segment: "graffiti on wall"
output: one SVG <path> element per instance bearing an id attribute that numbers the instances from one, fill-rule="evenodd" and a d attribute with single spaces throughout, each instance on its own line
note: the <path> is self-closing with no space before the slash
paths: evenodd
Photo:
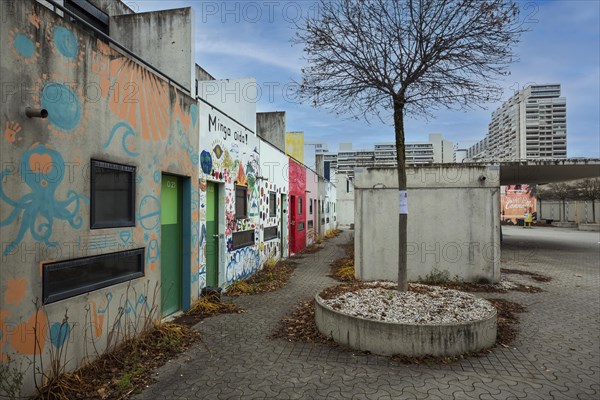
<path id="1" fill-rule="evenodd" d="M 235 251 L 231 254 L 231 258 L 228 264 L 225 272 L 226 280 L 229 283 L 246 278 L 253 274 L 258 269 L 260 260 L 258 251 L 254 246 L 250 246 Z"/>
<path id="2" fill-rule="evenodd" d="M 260 243 L 259 232 L 260 199 L 259 190 L 259 144 L 257 136 L 223 114 L 200 103 L 199 111 L 200 141 L 206 147 L 199 153 L 200 165 L 200 188 L 205 187 L 206 179 L 223 184 L 223 211 L 222 220 L 225 236 L 222 244 L 225 250 L 225 256 L 221 261 L 222 265 L 219 270 L 225 270 L 225 280 L 229 282 L 247 276 L 260 267 L 259 247 Z M 201 217 L 199 227 L 201 239 L 200 254 L 201 271 L 198 280 L 201 288 L 206 284 L 206 266 L 205 243 L 202 239 L 206 229 L 205 223 L 206 195 L 201 189 L 200 202 Z M 236 232 L 254 230 L 255 245 L 233 251 L 233 236 Z M 246 187 L 247 214 L 245 218 L 236 218 L 236 186 Z"/>
<path id="3" fill-rule="evenodd" d="M 18 73 L 32 82 L 33 90 L 27 92 L 26 104 L 49 111 L 47 120 L 29 120 L 9 110 L 3 119 L 2 156 L 12 167 L 0 170 L 0 228 L 9 243 L 2 248 L 4 256 L 9 255 L 20 245 L 39 241 L 49 247 L 58 246 L 60 240 L 77 238 L 76 248 L 85 256 L 91 249 L 98 253 L 118 251 L 132 247 L 145 247 L 147 272 L 154 272 L 160 261 L 160 180 L 162 170 L 196 178 L 199 161 L 198 149 L 191 139 L 197 135 L 198 111 L 195 103 L 144 68 L 83 31 L 70 27 L 68 22 L 42 7 L 34 6 L 33 10 L 14 14 L 28 16 L 22 21 L 9 19 L 9 47 L 15 62 L 22 66 Z M 40 263 L 36 262 L 9 267 L 14 276 L 2 282 L 3 307 L 0 311 L 0 358 L 4 359 L 9 351 L 21 354 L 34 354 L 49 346 L 60 348 L 75 334 L 73 327 L 82 321 L 66 324 L 45 316 L 45 312 L 31 312 L 32 303 L 23 301 L 37 295 L 41 277 Z M 82 173 L 92 153 L 127 160 L 138 165 L 139 196 L 136 206 L 136 227 L 94 231 L 83 229 L 88 211 L 89 176 Z M 101 337 L 113 294 L 95 291 L 87 299 L 94 336 Z M 148 311 L 147 297 L 136 296 L 123 304 L 125 314 L 135 320 Z M 192 187 L 191 227 L 195 232 L 199 230 L 199 195 L 195 178 Z M 199 279 L 198 233 L 191 234 L 191 275 Z M 44 131 L 33 134 L 27 129 L 34 124 Z M 99 88 L 98 93 L 86 92 L 87 88 Z M 139 160 L 150 152 L 157 155 Z M 74 164 L 77 176 L 71 180 L 73 170 Z M 14 6 L 21 7 L 28 2 L 19 2 Z M 66 164 L 63 156 L 72 157 Z M 44 259 L 37 254 L 35 260 Z M 54 306 L 44 306 L 54 311 Z M 80 310 L 72 310 L 76 316 Z"/>
<path id="4" fill-rule="evenodd" d="M 122 121 L 114 125 L 110 133 L 108 140 L 102 145 L 105 149 L 109 147 L 115 135 L 120 134 L 121 136 L 121 146 L 123 151 L 128 155 L 132 157 L 136 157 L 139 156 L 139 152 L 136 151 L 135 147 L 135 143 L 129 143 L 128 140 L 131 137 L 135 137 L 135 132 L 131 126 L 127 123 Z"/>
<path id="5" fill-rule="evenodd" d="M 12 212 L 4 220 L 0 221 L 0 227 L 8 225 L 20 218 L 20 225 L 17 235 L 5 248 L 3 254 L 8 255 L 23 240 L 28 230 L 34 240 L 42 242 L 49 247 L 55 246 L 59 243 L 51 240 L 55 220 L 65 220 L 75 229 L 79 229 L 83 222 L 80 212 L 81 203 L 88 203 L 87 198 L 77 193 L 73 190 L 69 190 L 64 200 L 57 199 L 56 192 L 63 180 L 65 173 L 65 164 L 62 155 L 52 147 L 48 145 L 34 144 L 30 149 L 26 150 L 22 156 L 20 164 L 21 179 L 30 188 L 30 192 L 17 199 L 10 198 L 4 190 L 4 178 L 11 172 L 7 168 L 0 173 L 0 199 L 7 203 L 12 208 Z"/>

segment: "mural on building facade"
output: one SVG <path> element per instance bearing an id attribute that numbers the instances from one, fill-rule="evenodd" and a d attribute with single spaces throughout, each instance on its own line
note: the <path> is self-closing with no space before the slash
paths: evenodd
<path id="1" fill-rule="evenodd" d="M 516 224 L 518 219 L 523 219 L 526 211 L 531 214 L 536 212 L 536 206 L 535 185 L 533 186 L 517 184 L 519 185 L 507 185 L 501 187 L 501 222 L 508 224 Z"/>
<path id="2" fill-rule="evenodd" d="M 219 217 L 224 221 L 225 228 L 223 243 L 226 258 L 221 261 L 219 270 L 225 271 L 225 282 L 229 283 L 248 276 L 260 267 L 260 211 L 262 199 L 260 193 L 262 178 L 259 172 L 259 140 L 256 135 L 232 120 L 227 116 L 201 102 L 199 109 L 200 133 L 200 142 L 205 148 L 199 152 L 200 168 L 200 210 L 206 210 L 206 180 L 224 184 L 224 215 Z M 239 219 L 235 217 L 235 186 L 247 187 L 247 217 Z M 249 230 L 254 230 L 255 244 L 250 246 L 235 250 L 233 248 L 233 233 Z M 205 243 L 200 248 L 200 261 L 199 284 L 203 286 L 206 281 L 206 266 Z M 199 232 L 206 232 L 205 219 L 200 219 Z"/>
<path id="3" fill-rule="evenodd" d="M 66 300 L 58 304 L 42 305 L 35 300 L 41 298 L 42 264 L 57 255 L 63 260 L 144 247 L 146 259 L 146 282 L 160 282 L 160 209 L 161 173 L 165 171 L 192 177 L 191 244 L 191 279 L 199 279 L 199 191 L 196 179 L 200 161 L 197 147 L 198 111 L 194 101 L 134 62 L 35 2 L 23 1 L 15 3 L 15 14 L 2 27 L 4 33 L 9 32 L 8 51 L 2 50 L 2 69 L 14 74 L 3 79 L 30 83 L 35 90 L 23 91 L 17 102 L 48 110 L 48 119 L 27 119 L 21 112 L 21 104 L 7 104 L 2 115 L 3 143 L 0 150 L 4 164 L 0 176 L 0 231 L 7 242 L 3 247 L 1 291 L 3 299 L 0 315 L 0 358 L 4 360 L 15 355 L 31 355 L 46 351 L 48 345 L 59 348 L 77 336 L 78 346 L 84 346 L 84 329 L 90 328 L 93 337 L 100 338 L 113 328 L 115 321 L 108 318 L 112 307 L 113 320 L 120 306 L 133 322 L 148 314 L 152 296 L 142 290 L 133 290 L 143 282 L 131 283 L 132 291 L 111 287 L 91 292 L 73 304 L 85 304 L 79 309 Z M 137 177 L 136 227 L 89 230 L 89 159 L 99 157 L 111 161 L 135 165 Z M 69 310 L 69 323 L 64 322 L 65 305 Z M 14 63 L 21 65 L 17 72 L 7 66 Z M 31 253 L 18 252 L 21 245 Z M 54 246 L 60 252 L 48 252 Z M 46 60 L 41 65 L 35 60 Z M 88 81 L 80 82 L 83 75 Z"/>
<path id="4" fill-rule="evenodd" d="M 20 178 L 32 191 L 17 199 L 10 198 L 4 188 L 4 179 L 9 173 L 10 169 L 4 169 L 0 174 L 0 200 L 4 201 L 12 210 L 8 217 L 0 221 L 0 227 L 9 225 L 20 220 L 20 225 L 17 235 L 3 250 L 3 256 L 9 255 L 22 240 L 28 231 L 34 240 L 42 242 L 47 246 L 53 247 L 58 245 L 58 241 L 52 241 L 51 237 L 53 232 L 54 220 L 65 220 L 75 229 L 81 228 L 83 220 L 80 211 L 81 203 L 88 203 L 87 198 L 70 189 L 64 200 L 59 200 L 55 192 L 64 179 L 65 171 L 65 163 L 61 154 L 49 145 L 34 144 L 30 149 L 26 150 L 22 156 L 20 164 Z"/>

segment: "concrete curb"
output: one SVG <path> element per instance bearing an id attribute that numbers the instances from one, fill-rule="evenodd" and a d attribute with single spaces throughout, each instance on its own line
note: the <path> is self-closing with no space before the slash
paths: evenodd
<path id="1" fill-rule="evenodd" d="M 581 231 L 585 231 L 600 232 L 600 224 L 597 224 L 588 223 L 584 224 L 579 224 L 578 229 Z"/>
<path id="2" fill-rule="evenodd" d="M 481 320 L 457 324 L 422 325 L 414 324 L 399 324 L 356 317 L 341 313 L 324 304 L 318 294 L 315 298 L 316 305 L 315 310 L 316 325 L 321 333 L 331 338 L 336 342 L 363 351 L 369 351 L 375 354 L 386 355 L 427 356 L 451 356 L 474 352 L 494 345 L 497 333 L 497 311 L 487 318 Z"/>

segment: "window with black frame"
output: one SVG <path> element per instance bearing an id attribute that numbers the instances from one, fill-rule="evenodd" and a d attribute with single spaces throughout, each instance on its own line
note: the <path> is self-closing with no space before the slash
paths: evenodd
<path id="1" fill-rule="evenodd" d="M 278 227 L 276 226 L 271 226 L 273 227 L 268 227 L 264 228 L 264 240 L 266 241 L 276 239 L 278 236 Z"/>
<path id="2" fill-rule="evenodd" d="M 270 192 L 269 195 L 269 217 L 276 217 L 277 205 L 276 193 L 274 192 Z"/>
<path id="3" fill-rule="evenodd" d="M 245 231 L 234 232 L 232 235 L 232 249 L 234 250 L 245 247 L 250 246 L 255 244 L 255 230 L 247 230 Z"/>
<path id="4" fill-rule="evenodd" d="M 90 229 L 97 229 L 135 226 L 135 191 L 136 167 L 96 160 L 91 160 L 90 217 Z"/>
<path id="5" fill-rule="evenodd" d="M 44 264 L 42 268 L 43 303 L 47 304 L 99 289 L 144 276 L 145 252 L 144 248 L 81 258 Z"/>
<path id="6" fill-rule="evenodd" d="M 242 186 L 236 186 L 235 189 L 236 193 L 235 194 L 235 219 L 242 219 L 247 218 L 247 188 Z"/>

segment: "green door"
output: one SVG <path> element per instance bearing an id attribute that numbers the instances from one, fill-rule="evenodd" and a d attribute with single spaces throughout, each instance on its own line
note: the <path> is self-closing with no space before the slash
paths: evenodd
<path id="1" fill-rule="evenodd" d="M 285 194 L 281 194 L 280 201 L 281 201 L 280 208 L 281 208 L 280 213 L 280 237 L 281 255 L 280 253 L 281 258 L 286 258 L 288 253 L 287 252 L 287 236 L 286 232 L 288 231 L 287 226 L 288 222 L 287 221 L 287 197 Z"/>
<path id="2" fill-rule="evenodd" d="M 183 197 L 181 179 L 175 176 L 163 174 L 161 188 L 161 304 L 162 316 L 167 316 L 181 309 L 182 303 L 182 201 Z"/>
<path id="3" fill-rule="evenodd" d="M 218 212 L 218 185 L 212 182 L 207 182 L 206 218 L 206 275 L 207 286 L 212 287 L 217 287 L 219 283 L 218 280 L 218 268 L 219 256 L 218 258 L 219 242 L 218 227 L 219 223 Z"/>

